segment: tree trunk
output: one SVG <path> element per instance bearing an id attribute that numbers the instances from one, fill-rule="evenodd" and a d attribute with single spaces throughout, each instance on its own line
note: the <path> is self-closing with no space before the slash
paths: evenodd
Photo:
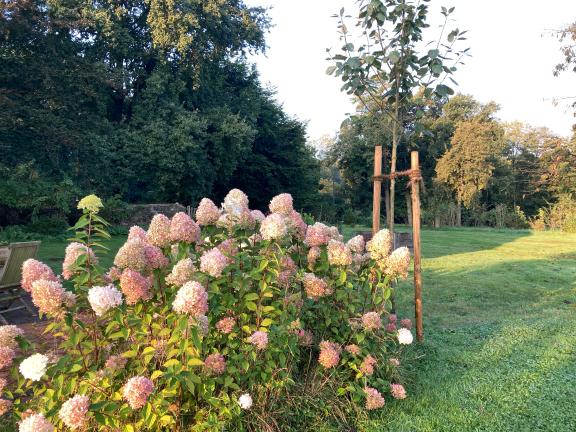
<path id="1" fill-rule="evenodd" d="M 407 222 L 410 227 L 412 227 L 413 222 L 412 213 L 412 208 L 411 197 L 409 193 L 407 193 L 406 196 L 407 219 Z"/>
<path id="2" fill-rule="evenodd" d="M 457 204 L 456 213 L 456 226 L 461 227 L 462 225 L 462 208 L 461 201 L 462 200 L 458 199 L 457 200 L 456 206 Z"/>
<path id="3" fill-rule="evenodd" d="M 441 226 L 441 219 L 439 215 L 436 215 L 434 219 L 434 228 L 440 228 Z"/>
<path id="4" fill-rule="evenodd" d="M 390 229 L 390 190 L 387 184 L 385 184 L 384 191 L 385 191 L 384 196 L 385 202 L 386 216 L 387 228 Z"/>

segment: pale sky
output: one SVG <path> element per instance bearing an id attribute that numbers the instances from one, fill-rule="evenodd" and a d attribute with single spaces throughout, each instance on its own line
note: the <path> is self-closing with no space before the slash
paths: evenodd
<path id="1" fill-rule="evenodd" d="M 561 28 L 576 20 L 576 0 L 548 0 L 544 2 L 533 0 L 431 0 L 430 5 L 430 17 L 434 16 L 437 24 L 441 6 L 456 6 L 453 25 L 468 32 L 467 46 L 471 48 L 472 57 L 466 59 L 454 76 L 459 85 L 454 90 L 472 95 L 481 102 L 495 101 L 501 105 L 500 118 L 505 121 L 519 120 L 535 126 L 546 126 L 559 134 L 568 136 L 576 120 L 565 102 L 555 107 L 551 99 L 564 96 L 576 96 L 576 74 L 566 72 L 560 78 L 552 75 L 553 68 L 562 58 L 558 41 L 548 34 L 547 30 Z M 245 0 L 248 5 L 271 7 L 270 13 L 274 26 L 267 37 L 268 50 L 265 56 L 260 55 L 255 59 L 263 83 L 277 88 L 277 97 L 289 114 L 307 122 L 309 138 L 313 140 L 323 135 L 336 133 L 341 123 L 354 108 L 347 95 L 339 91 L 342 82 L 324 73 L 328 66 L 326 48 L 338 49 L 341 45 L 337 32 L 337 22 L 331 15 L 338 12 L 342 6 L 353 15 L 358 10 L 355 0 Z"/>

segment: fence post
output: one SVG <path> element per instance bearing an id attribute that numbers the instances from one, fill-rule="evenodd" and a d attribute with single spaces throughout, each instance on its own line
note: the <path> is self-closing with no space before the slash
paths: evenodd
<path id="1" fill-rule="evenodd" d="M 377 233 L 380 229 L 381 196 L 381 188 L 382 180 L 376 177 L 383 175 L 382 174 L 382 146 L 380 145 L 375 146 L 374 159 L 374 175 L 376 178 L 373 181 L 373 204 L 372 227 L 372 231 L 373 235 Z"/>
<path id="2" fill-rule="evenodd" d="M 413 243 L 414 255 L 414 285 L 415 307 L 416 332 L 418 341 L 422 342 L 424 338 L 423 328 L 422 292 L 421 257 L 421 246 L 420 227 L 421 221 L 420 210 L 419 181 L 421 180 L 419 164 L 419 155 L 417 151 L 411 151 L 411 190 L 412 212 Z"/>

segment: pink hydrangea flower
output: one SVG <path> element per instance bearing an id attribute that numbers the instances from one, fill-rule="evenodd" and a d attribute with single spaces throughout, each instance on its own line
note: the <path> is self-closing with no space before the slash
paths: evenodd
<path id="1" fill-rule="evenodd" d="M 253 219 L 255 221 L 259 223 L 263 221 L 265 219 L 265 215 L 259 210 L 253 210 L 250 212 Z"/>
<path id="2" fill-rule="evenodd" d="M 361 350 L 359 346 L 355 344 L 350 344 L 345 347 L 345 349 L 346 351 L 355 356 L 359 356 L 361 354 Z"/>
<path id="3" fill-rule="evenodd" d="M 83 255 L 88 255 L 88 258 L 91 264 L 97 264 L 98 260 L 93 251 L 88 247 L 80 243 L 76 242 L 72 242 L 66 247 L 62 275 L 64 279 L 69 280 L 73 276 L 75 271 L 74 266 L 79 257 Z"/>
<path id="4" fill-rule="evenodd" d="M 227 258 L 222 253 L 218 248 L 213 248 L 203 253 L 200 259 L 200 270 L 205 273 L 207 273 L 213 277 L 217 277 L 221 276 L 223 270 L 229 263 Z"/>
<path id="5" fill-rule="evenodd" d="M 18 336 L 22 336 L 24 333 L 24 331 L 15 325 L 4 325 L 0 327 L 0 346 L 5 346 L 15 349 L 18 345 L 16 339 Z"/>
<path id="6" fill-rule="evenodd" d="M 232 189 L 226 196 L 222 205 L 224 211 L 234 217 L 239 217 L 243 212 L 245 210 L 249 208 L 249 201 L 247 195 L 239 189 Z"/>
<path id="7" fill-rule="evenodd" d="M 334 240 L 330 240 L 328 244 L 327 253 L 328 251 L 328 260 L 331 265 L 338 266 L 346 266 L 352 264 L 352 255 L 350 251 L 345 244 L 339 241 Z"/>
<path id="8" fill-rule="evenodd" d="M 357 235 L 349 240 L 346 244 L 350 251 L 356 254 L 363 254 L 365 246 L 365 241 L 363 236 L 361 235 Z"/>
<path id="9" fill-rule="evenodd" d="M 12 405 L 12 402 L 9 400 L 0 398 L 0 417 L 7 413 L 11 409 Z"/>
<path id="10" fill-rule="evenodd" d="M 364 390 L 366 396 L 366 400 L 365 407 L 368 410 L 372 410 L 381 408 L 385 403 L 384 397 L 380 393 L 379 391 L 373 388 L 369 387 L 365 387 Z"/>
<path id="11" fill-rule="evenodd" d="M 196 243 L 200 238 L 200 228 L 185 212 L 177 212 L 172 218 L 170 225 L 170 239 L 174 242 Z"/>
<path id="12" fill-rule="evenodd" d="M 31 414 L 22 420 L 19 424 L 19 432 L 54 432 L 54 426 L 41 414 Z"/>
<path id="13" fill-rule="evenodd" d="M 304 240 L 307 245 L 311 247 L 318 246 L 326 245 L 330 239 L 329 228 L 325 225 L 321 223 L 317 222 L 313 225 L 308 226 L 306 233 L 305 240 Z"/>
<path id="14" fill-rule="evenodd" d="M 288 215 L 287 221 L 289 228 L 297 238 L 302 240 L 305 238 L 308 226 L 305 222 L 300 213 L 294 210 L 293 209 L 289 216 Z"/>
<path id="15" fill-rule="evenodd" d="M 298 330 L 297 334 L 298 338 L 298 344 L 301 346 L 305 346 L 307 347 L 312 345 L 314 340 L 314 336 L 312 332 L 308 330 L 304 330 L 300 329 L 302 330 Z"/>
<path id="16" fill-rule="evenodd" d="M 127 240 L 138 239 L 143 240 L 141 241 L 147 242 L 147 234 L 145 230 L 139 226 L 134 225 L 130 228 Z"/>
<path id="17" fill-rule="evenodd" d="M 216 223 L 220 216 L 220 211 L 216 205 L 211 200 L 207 198 L 203 198 L 200 202 L 195 214 L 196 218 L 198 224 L 202 226 L 212 225 Z"/>
<path id="18" fill-rule="evenodd" d="M 224 334 L 228 334 L 232 332 L 234 327 L 236 323 L 236 321 L 234 317 L 226 317 L 221 319 L 216 323 L 216 327 L 218 331 Z"/>
<path id="19" fill-rule="evenodd" d="M 390 256 L 386 258 L 384 268 L 384 273 L 392 278 L 401 278 L 405 279 L 408 275 L 408 270 L 411 259 L 410 252 L 407 247 L 402 247 L 393 251 Z"/>
<path id="20" fill-rule="evenodd" d="M 272 213 L 276 213 L 280 214 L 284 216 L 290 216 L 293 210 L 293 199 L 291 195 L 287 193 L 282 193 L 272 198 L 270 203 L 269 208 Z"/>
<path id="21" fill-rule="evenodd" d="M 32 285 L 32 300 L 35 306 L 37 306 L 41 313 L 53 316 L 59 316 L 63 311 L 63 306 L 71 305 L 74 301 L 74 294 L 65 291 L 61 284 L 58 282 L 43 280 L 37 280 Z"/>
<path id="22" fill-rule="evenodd" d="M 408 396 L 405 389 L 402 385 L 398 384 L 391 384 L 390 387 L 393 398 L 398 399 L 404 399 Z"/>
<path id="23" fill-rule="evenodd" d="M 391 323 L 396 323 L 397 321 L 397 315 L 395 314 L 389 314 L 388 317 L 388 321 Z"/>
<path id="24" fill-rule="evenodd" d="M 320 258 L 321 254 L 321 250 L 319 247 L 315 246 L 309 249 L 307 256 L 307 261 L 310 267 L 313 267 L 317 260 Z"/>
<path id="25" fill-rule="evenodd" d="M 156 246 L 150 245 L 146 245 L 144 249 L 145 254 L 147 263 L 147 269 L 150 270 L 160 269 L 168 266 L 169 262 L 168 258 L 163 254 L 161 249 Z"/>
<path id="26" fill-rule="evenodd" d="M 59 412 L 59 416 L 63 423 L 71 429 L 74 430 L 83 428 L 87 421 L 87 417 L 90 401 L 88 397 L 83 395 L 76 395 L 65 402 L 62 406 Z"/>
<path id="27" fill-rule="evenodd" d="M 108 279 L 110 283 L 117 281 L 120 279 L 122 272 L 118 267 L 114 266 L 112 266 L 106 274 L 106 276 Z"/>
<path id="28" fill-rule="evenodd" d="M 128 360 L 120 355 L 113 355 L 107 358 L 105 365 L 105 368 L 111 371 L 118 370 L 120 370 L 124 368 Z"/>
<path id="29" fill-rule="evenodd" d="M 385 327 L 385 331 L 389 333 L 393 333 L 396 332 L 397 329 L 396 322 L 389 322 Z"/>
<path id="30" fill-rule="evenodd" d="M 114 261 L 114 265 L 121 269 L 124 269 L 128 268 L 140 272 L 145 271 L 148 265 L 148 260 L 146 254 L 146 248 L 148 244 L 139 238 L 134 238 L 127 241 L 118 251 Z"/>
<path id="31" fill-rule="evenodd" d="M 266 349 L 268 342 L 268 333 L 267 333 L 263 331 L 255 331 L 248 339 L 249 342 L 256 347 L 257 350 L 262 350 Z"/>
<path id="32" fill-rule="evenodd" d="M 152 219 L 149 226 L 147 233 L 147 240 L 150 244 L 158 247 L 163 248 L 170 245 L 170 219 L 166 216 L 162 214 L 156 214 Z"/>
<path id="33" fill-rule="evenodd" d="M 14 358 L 15 356 L 15 351 L 11 348 L 7 346 L 0 346 L 0 370 L 5 368 L 11 366 Z"/>
<path id="34" fill-rule="evenodd" d="M 140 409 L 145 405 L 150 394 L 153 392 L 154 388 L 152 381 L 145 377 L 141 376 L 136 376 L 129 379 L 123 387 L 122 392 L 123 397 L 128 403 L 132 409 Z"/>
<path id="35" fill-rule="evenodd" d="M 375 330 L 381 328 L 382 324 L 381 318 L 379 314 L 376 312 L 366 312 L 362 317 L 362 323 L 363 327 L 367 330 Z"/>
<path id="36" fill-rule="evenodd" d="M 376 359 L 370 355 L 369 355 L 365 357 L 360 366 L 360 370 L 363 374 L 367 376 L 371 376 L 374 372 L 374 368 L 377 363 Z"/>
<path id="37" fill-rule="evenodd" d="M 228 262 L 230 263 L 234 262 L 232 257 L 237 254 L 239 250 L 234 239 L 227 239 L 218 245 L 217 248 L 222 254 L 228 258 Z"/>
<path id="38" fill-rule="evenodd" d="M 7 380 L 4 378 L 0 377 L 0 394 L 2 393 L 7 384 Z"/>
<path id="39" fill-rule="evenodd" d="M 151 280 L 133 269 L 125 269 L 122 274 L 120 280 L 120 287 L 126 299 L 126 303 L 129 305 L 134 305 L 140 300 L 149 300 L 151 297 Z"/>
<path id="40" fill-rule="evenodd" d="M 166 278 L 166 282 L 171 285 L 177 286 L 181 286 L 185 283 L 191 280 L 193 276 L 196 271 L 194 264 L 191 258 L 186 258 L 179 261 L 173 268 L 170 274 Z"/>
<path id="41" fill-rule="evenodd" d="M 385 260 L 388 256 L 390 252 L 392 245 L 392 239 L 390 233 L 387 229 L 382 229 L 374 235 L 372 239 L 367 243 L 366 248 L 370 254 L 371 258 L 376 261 Z"/>
<path id="42" fill-rule="evenodd" d="M 286 236 L 287 232 L 287 227 L 285 219 L 281 214 L 273 213 L 265 218 L 261 223 L 260 228 L 260 233 L 264 240 L 277 240 L 281 239 Z"/>
<path id="43" fill-rule="evenodd" d="M 184 313 L 196 317 L 207 314 L 208 308 L 208 294 L 202 285 L 195 281 L 190 282 L 186 282 L 179 290 L 173 303 L 173 310 L 179 313 Z"/>
<path id="44" fill-rule="evenodd" d="M 32 283 L 38 280 L 42 279 L 57 282 L 58 280 L 51 268 L 45 264 L 41 262 L 34 259 L 27 259 L 22 266 L 22 275 L 21 286 L 25 291 L 30 292 L 32 288 Z"/>
<path id="45" fill-rule="evenodd" d="M 332 342 L 326 341 L 321 341 L 320 346 L 319 363 L 326 368 L 331 368 L 337 366 L 339 363 L 340 358 L 341 348 L 338 344 Z"/>
<path id="46" fill-rule="evenodd" d="M 400 321 L 400 326 L 405 328 L 409 330 L 412 329 L 412 322 L 410 319 L 406 318 Z"/>
<path id="47" fill-rule="evenodd" d="M 224 356 L 218 353 L 208 355 L 204 361 L 204 366 L 207 372 L 214 375 L 220 375 L 224 373 L 226 368 L 226 364 Z"/>
<path id="48" fill-rule="evenodd" d="M 308 297 L 314 300 L 318 300 L 320 298 L 328 295 L 332 292 L 329 288 L 327 282 L 323 279 L 317 277 L 312 273 L 305 273 L 303 279 L 304 288 L 306 293 Z"/>

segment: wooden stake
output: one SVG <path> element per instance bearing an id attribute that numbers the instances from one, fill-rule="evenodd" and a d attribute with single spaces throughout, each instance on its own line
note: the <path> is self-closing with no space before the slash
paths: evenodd
<path id="1" fill-rule="evenodd" d="M 374 179 L 373 183 L 373 208 L 372 229 L 372 233 L 375 234 L 380 230 L 381 196 L 381 191 L 382 179 Z M 375 146 L 374 161 L 374 176 L 382 176 L 382 145 L 377 145 L 379 146 Z"/>
<path id="2" fill-rule="evenodd" d="M 411 177 L 411 190 L 412 212 L 413 241 L 414 255 L 414 286 L 416 332 L 418 341 L 422 342 L 424 338 L 423 329 L 422 293 L 421 257 L 420 212 L 419 180 Z M 419 162 L 419 156 L 417 151 L 411 151 L 411 169 L 413 173 L 420 173 Z"/>

